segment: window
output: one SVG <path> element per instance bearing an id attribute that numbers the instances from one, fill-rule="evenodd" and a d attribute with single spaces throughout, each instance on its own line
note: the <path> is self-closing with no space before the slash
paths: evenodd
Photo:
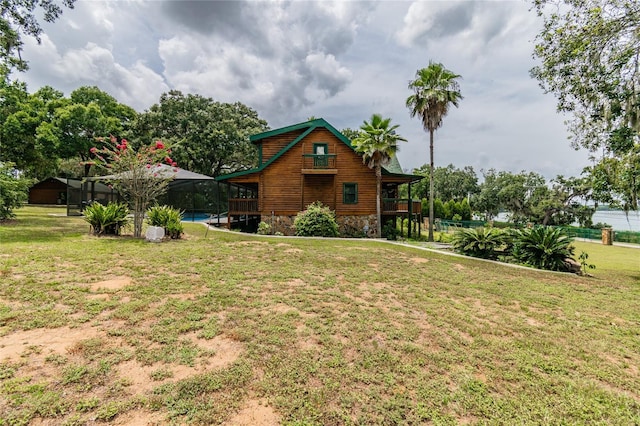
<path id="1" fill-rule="evenodd" d="M 343 204 L 356 204 L 358 201 L 358 190 L 357 183 L 343 183 Z"/>

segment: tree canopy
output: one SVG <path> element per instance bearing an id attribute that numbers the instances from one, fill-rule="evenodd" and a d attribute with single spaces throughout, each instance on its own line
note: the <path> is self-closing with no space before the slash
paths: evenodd
<path id="1" fill-rule="evenodd" d="M 36 16 L 38 14 L 42 15 L 42 19 L 47 22 L 54 22 L 62 13 L 62 7 L 73 8 L 76 0 L 62 0 L 58 3 L 54 0 L 3 0 L 0 5 L 0 73 L 6 78 L 11 70 L 16 69 L 23 72 L 28 68 L 28 64 L 21 56 L 20 52 L 23 44 L 21 34 L 25 34 L 33 37 L 40 43 L 40 37 L 43 31 Z"/>
<path id="2" fill-rule="evenodd" d="M 590 170 L 595 186 L 602 188 L 594 195 L 625 208 L 637 209 L 640 189 L 640 35 L 640 2 L 632 0 L 534 0 L 534 7 L 544 21 L 544 28 L 537 37 L 534 56 L 541 60 L 541 64 L 531 70 L 531 75 L 537 79 L 544 90 L 557 96 L 557 110 L 572 114 L 569 124 L 572 145 L 576 148 L 583 147 L 598 155 L 598 164 Z M 617 196 L 612 199 L 606 200 L 611 193 Z"/>
<path id="3" fill-rule="evenodd" d="M 49 176 L 52 170 L 56 170 L 56 163 L 59 157 L 53 129 L 53 123 L 56 109 L 66 104 L 63 94 L 50 87 L 46 86 L 32 94 L 23 94 L 3 118 L 0 124 L 0 139 L 2 143 L 0 147 L 0 160 L 13 162 L 17 168 L 23 171 L 28 175 L 40 179 Z"/>
<path id="4" fill-rule="evenodd" d="M 451 200 L 460 201 L 466 198 L 470 195 L 476 194 L 479 190 L 478 183 L 478 178 L 472 166 L 465 166 L 462 168 L 456 168 L 452 163 L 444 167 L 436 167 L 434 171 L 434 197 L 446 201 Z M 414 185 L 414 193 L 423 198 L 429 198 L 429 190 L 428 179 L 424 179 Z M 429 177 L 430 166 L 427 163 L 413 170 L 413 174 Z"/>
<path id="5" fill-rule="evenodd" d="M 18 168 L 39 179 L 49 176 L 56 171 L 59 159 L 72 159 L 85 163 L 83 175 L 88 177 L 90 170 L 90 148 L 96 144 L 96 138 L 105 134 L 120 137 L 127 135 L 136 112 L 128 106 L 120 103 L 114 98 L 96 87 L 81 87 L 73 91 L 69 98 L 51 87 L 46 86 L 31 94 L 18 97 L 16 104 L 9 109 L 0 126 L 2 145 L 0 152 L 0 160 L 8 160 L 14 162 Z"/>
<path id="6" fill-rule="evenodd" d="M 523 224 L 529 222 L 544 225 L 569 225 L 576 221 L 584 225 L 590 225 L 592 216 L 595 210 L 594 206 L 585 204 L 592 199 L 592 192 L 588 178 L 582 178 L 557 176 L 548 183 L 539 173 L 522 171 L 518 173 L 490 169 L 483 173 L 484 181 L 479 187 L 479 192 L 472 198 L 471 205 L 474 211 L 484 216 L 485 220 L 491 220 L 501 211 L 507 211 L 512 222 Z"/>
<path id="7" fill-rule="evenodd" d="M 56 109 L 54 118 L 51 124 L 51 130 L 52 142 L 56 144 L 60 158 L 79 157 L 84 163 L 90 159 L 90 150 L 96 143 L 96 138 L 106 135 L 112 135 L 119 138 L 129 135 L 131 125 L 136 116 L 136 112 L 130 107 L 120 103 L 113 97 L 95 87 L 81 87 L 73 91 L 67 104 Z M 84 172 L 85 177 L 89 174 L 89 165 L 88 162 Z"/>
<path id="8" fill-rule="evenodd" d="M 249 136 L 268 130 L 267 122 L 259 117 L 256 111 L 241 103 L 222 103 L 199 95 L 189 94 L 185 95 L 179 91 L 174 90 L 161 95 L 160 101 L 139 117 L 136 126 L 136 132 L 147 139 L 160 139 L 171 143 L 174 157 L 181 167 L 196 172 L 215 177 L 219 175 L 252 168 L 257 165 L 257 151 L 249 140 Z"/>

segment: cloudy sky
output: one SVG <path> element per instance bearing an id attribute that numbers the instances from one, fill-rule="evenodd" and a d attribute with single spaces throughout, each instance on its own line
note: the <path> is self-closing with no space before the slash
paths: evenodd
<path id="1" fill-rule="evenodd" d="M 542 24 L 526 0 L 496 1 L 341 1 L 337 2 L 315 1 L 96 1 L 78 0 L 73 10 L 65 10 L 59 22 L 45 25 L 41 45 L 27 38 L 22 56 L 29 61 L 31 69 L 20 77 L 32 92 L 47 84 L 68 94 L 82 85 L 94 85 L 141 112 L 158 102 L 160 95 L 171 88 L 228 102 L 240 101 L 254 108 L 274 128 L 295 124 L 312 116 L 324 118 L 338 129 L 357 127 L 375 112 L 391 118 L 408 142 L 401 145 L 398 157 L 407 172 L 428 162 L 428 137 L 417 118 L 411 119 L 404 100 L 411 94 L 406 85 L 432 59 L 462 76 L 461 91 L 464 97 L 458 109 L 453 108 L 436 134 L 436 165 L 473 166 L 479 176 L 481 170 L 537 171 L 549 179 L 559 174 L 576 177 L 588 162 L 587 152 L 571 150 L 562 117 L 556 113 L 553 95 L 545 95 L 530 75 L 534 39 Z"/>

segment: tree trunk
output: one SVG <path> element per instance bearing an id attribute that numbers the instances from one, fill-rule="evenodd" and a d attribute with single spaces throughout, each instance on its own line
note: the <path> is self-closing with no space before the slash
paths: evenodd
<path id="1" fill-rule="evenodd" d="M 84 176 L 82 177 L 89 177 L 90 174 L 91 164 L 88 164 L 88 160 L 84 160 L 83 158 L 84 164 L 84 171 L 83 169 Z"/>
<path id="2" fill-rule="evenodd" d="M 433 227 L 434 219 L 434 177 L 433 179 L 434 171 L 434 129 L 429 129 L 430 137 L 430 160 L 429 183 L 429 216 L 428 239 L 429 243 L 434 241 Z"/>
<path id="3" fill-rule="evenodd" d="M 382 238 L 381 210 L 381 165 L 377 164 L 376 167 L 376 204 L 377 226 L 377 238 Z"/>
<path id="4" fill-rule="evenodd" d="M 142 199 L 141 201 L 137 196 L 134 202 L 134 237 L 140 238 L 142 233 L 142 226 L 144 218 L 144 209 Z"/>

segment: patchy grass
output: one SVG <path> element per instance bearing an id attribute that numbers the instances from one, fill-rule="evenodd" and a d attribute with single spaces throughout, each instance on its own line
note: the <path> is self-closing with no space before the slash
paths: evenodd
<path id="1" fill-rule="evenodd" d="M 155 245 L 126 237 L 92 237 L 82 219 L 52 216 L 62 210 L 28 207 L 17 211 L 18 218 L 0 228 L 0 425 L 28 424 L 38 419 L 63 424 L 122 422 L 141 416 L 163 424 L 220 424 L 246 412 L 248 407 L 269 407 L 273 424 L 564 423 L 636 424 L 640 422 L 640 316 L 640 250 L 576 242 L 577 252 L 587 251 L 596 267 L 591 278 L 518 269 L 374 241 L 274 238 L 210 231 L 198 224 L 185 224 L 186 238 Z"/>

